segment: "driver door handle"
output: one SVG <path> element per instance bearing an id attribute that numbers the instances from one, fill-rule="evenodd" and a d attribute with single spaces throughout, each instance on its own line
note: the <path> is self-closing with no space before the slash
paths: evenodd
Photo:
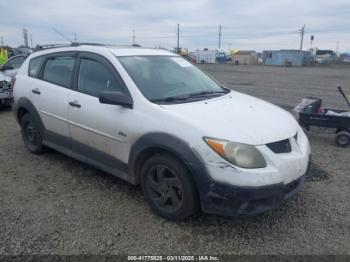
<path id="1" fill-rule="evenodd" d="M 39 95 L 41 94 L 40 90 L 37 88 L 36 88 L 32 90 L 32 93 Z"/>
<path id="2" fill-rule="evenodd" d="M 69 105 L 73 107 L 81 108 L 81 104 L 78 104 L 80 103 L 76 100 L 72 101 L 71 102 L 70 100 Z"/>

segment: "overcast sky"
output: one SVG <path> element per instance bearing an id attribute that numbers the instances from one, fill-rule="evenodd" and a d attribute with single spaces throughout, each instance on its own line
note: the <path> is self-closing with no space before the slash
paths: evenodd
<path id="1" fill-rule="evenodd" d="M 176 46 L 176 26 L 180 23 L 180 46 L 185 47 L 191 50 L 199 48 L 218 48 L 218 37 L 219 25 L 222 24 L 222 48 L 227 50 L 229 47 L 241 50 L 255 49 L 259 51 L 269 49 L 292 49 L 299 48 L 300 38 L 298 31 L 302 25 L 306 25 L 304 48 L 310 48 L 310 35 L 315 35 L 313 46 L 323 49 L 335 49 L 339 40 L 339 51 L 350 51 L 350 0 L 235 0 L 231 1 L 197 0 L 111 0 L 58 0 L 54 1 L 22 0 L 0 0 L 0 32 L 6 45 L 17 46 L 23 43 L 22 28 L 26 28 L 32 36 L 33 44 L 61 43 L 66 41 L 52 29 L 58 30 L 68 38 L 74 40 L 75 31 L 79 42 L 96 42 L 120 44 L 132 44 L 132 29 L 136 31 L 136 42 L 143 46 L 172 48 Z"/>

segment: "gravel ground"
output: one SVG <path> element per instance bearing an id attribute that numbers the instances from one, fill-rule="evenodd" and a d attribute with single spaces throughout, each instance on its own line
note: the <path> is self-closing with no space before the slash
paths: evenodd
<path id="1" fill-rule="evenodd" d="M 141 189 L 128 184 L 116 178 L 85 165 L 54 151 L 50 151 L 40 156 L 30 154 L 24 148 L 18 126 L 9 110 L 2 110 L 0 114 L 0 255 L 33 254 L 211 254 L 350 254 L 350 203 L 349 148 L 339 148 L 334 145 L 334 137 L 331 132 L 321 129 L 313 129 L 309 134 L 313 155 L 313 162 L 310 174 L 302 191 L 281 207 L 259 216 L 250 218 L 234 218 L 200 214 L 180 223 L 168 222 L 151 213 L 143 198 Z M 343 100 L 333 89 L 338 83 L 350 88 L 350 68 L 288 68 L 221 65 L 206 65 L 202 67 L 219 80 L 231 88 L 260 97 L 287 108 L 293 107 L 304 95 L 322 97 L 327 105 L 340 108 L 344 106 Z"/>
<path id="2" fill-rule="evenodd" d="M 304 68 L 292 67 L 246 66 L 218 65 L 209 64 L 200 66 L 206 70 L 227 87 L 262 98 L 283 107 L 293 107 L 302 97 L 307 96 L 319 97 L 323 99 L 326 106 L 337 108 L 346 108 L 345 100 L 341 96 L 335 87 L 340 85 L 350 95 L 350 66 L 335 65 L 332 67 L 302 67 Z"/>

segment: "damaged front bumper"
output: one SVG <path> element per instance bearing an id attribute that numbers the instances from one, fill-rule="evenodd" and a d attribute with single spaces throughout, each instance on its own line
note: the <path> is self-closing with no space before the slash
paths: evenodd
<path id="1" fill-rule="evenodd" d="M 227 185 L 214 182 L 210 184 L 208 192 L 204 195 L 202 195 L 202 208 L 203 212 L 230 216 L 235 215 L 250 216 L 258 214 L 277 207 L 283 203 L 287 199 L 297 193 L 303 184 L 304 180 L 304 176 L 303 176 L 287 184 L 277 184 L 265 186 L 253 187 L 248 187 Z"/>
<path id="2" fill-rule="evenodd" d="M 10 83 L 6 81 L 0 81 L 0 106 L 1 106 L 5 105 L 6 106 L 10 105 L 13 101 L 13 97 L 12 88 Z"/>

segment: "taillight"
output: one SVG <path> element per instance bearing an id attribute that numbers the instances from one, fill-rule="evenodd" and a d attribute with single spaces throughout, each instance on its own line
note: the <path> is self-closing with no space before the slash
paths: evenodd
<path id="1" fill-rule="evenodd" d="M 12 88 L 13 90 L 15 85 L 16 79 L 14 76 L 11 80 L 10 85 Z"/>

